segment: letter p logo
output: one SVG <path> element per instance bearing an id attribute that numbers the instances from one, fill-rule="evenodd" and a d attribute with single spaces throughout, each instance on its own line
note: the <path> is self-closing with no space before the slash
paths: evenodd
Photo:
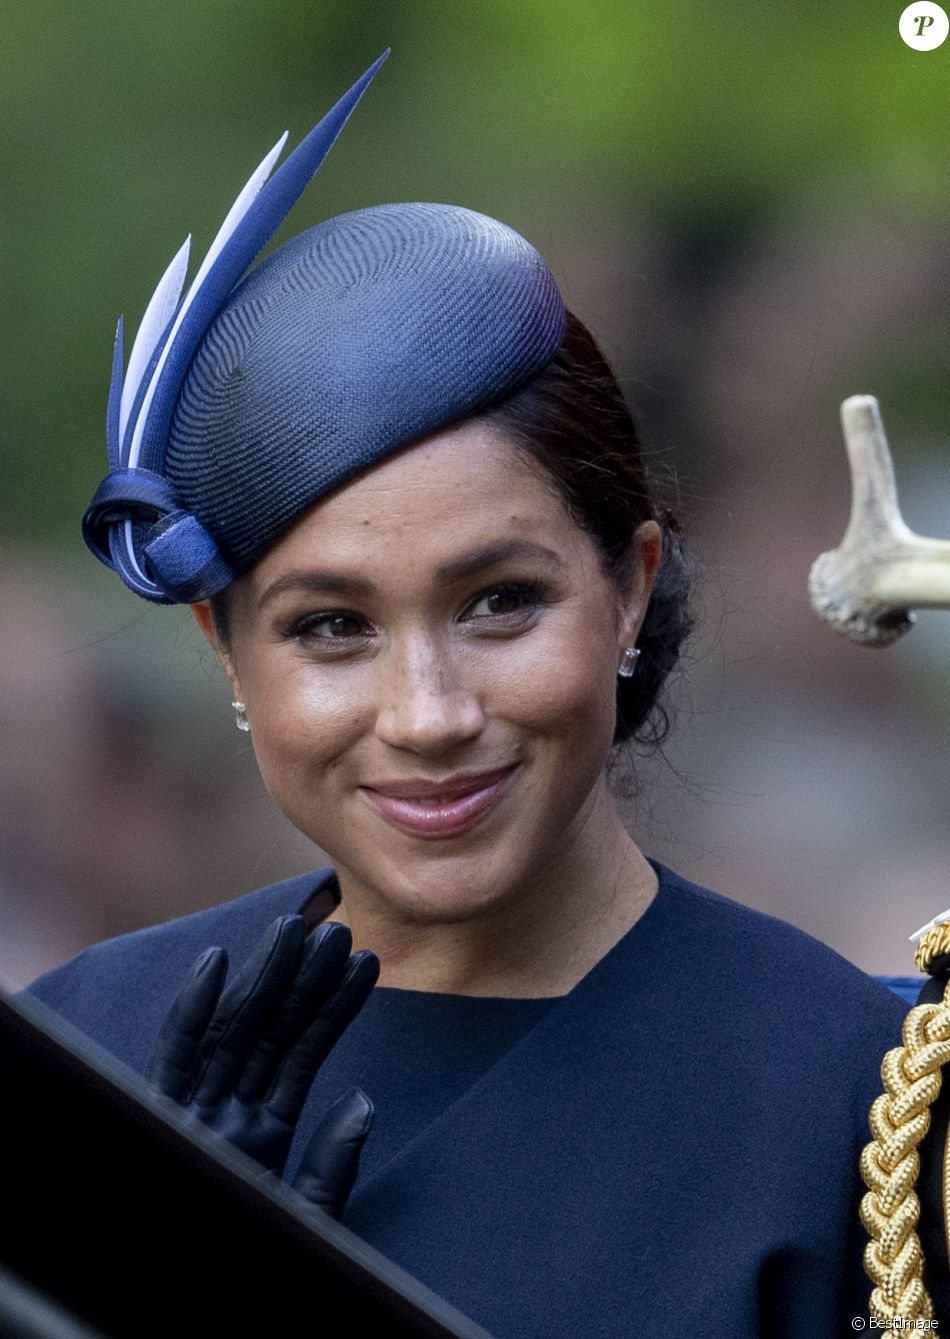
<path id="1" fill-rule="evenodd" d="M 944 43 L 950 31 L 950 20 L 941 6 L 928 0 L 919 0 L 914 4 L 908 5 L 900 16 L 899 25 L 900 36 L 907 46 L 917 51 L 932 51 Z"/>

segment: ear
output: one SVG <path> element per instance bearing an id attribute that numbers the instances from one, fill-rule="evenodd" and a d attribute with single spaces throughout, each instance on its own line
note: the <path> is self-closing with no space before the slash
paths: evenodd
<path id="1" fill-rule="evenodd" d="M 214 622 L 210 602 L 206 600 L 191 604 L 190 609 L 199 627 L 213 649 L 224 671 L 231 683 L 235 698 L 240 699 L 240 692 L 236 672 L 231 657 L 219 638 Z"/>
<path id="2" fill-rule="evenodd" d="M 656 521 L 648 520 L 638 526 L 631 540 L 633 561 L 629 580 L 623 597 L 621 613 L 621 650 L 635 644 L 654 587 L 662 556 L 662 533 Z"/>
<path id="3" fill-rule="evenodd" d="M 205 600 L 190 605 L 191 611 L 199 627 L 206 638 L 218 653 L 219 649 L 211 612 L 210 601 Z"/>

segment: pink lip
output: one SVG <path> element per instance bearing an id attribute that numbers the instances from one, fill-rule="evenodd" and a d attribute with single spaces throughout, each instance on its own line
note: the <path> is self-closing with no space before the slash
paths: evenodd
<path id="1" fill-rule="evenodd" d="M 361 788 L 384 819 L 397 829 L 418 837 L 441 838 L 460 834 L 469 830 L 486 817 L 502 799 L 516 765 L 479 774 L 461 774 L 438 781 L 423 779 L 400 782 L 383 782 Z"/>

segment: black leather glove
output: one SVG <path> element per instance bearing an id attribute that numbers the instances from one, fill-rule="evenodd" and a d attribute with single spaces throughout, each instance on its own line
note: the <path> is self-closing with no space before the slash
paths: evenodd
<path id="1" fill-rule="evenodd" d="M 147 1082 L 182 1105 L 187 1114 L 224 1137 L 275 1174 L 283 1173 L 295 1128 L 315 1074 L 339 1036 L 361 1008 L 379 975 L 378 958 L 366 950 L 350 956 L 351 936 L 347 928 L 333 922 L 322 924 L 308 938 L 301 916 L 285 916 L 270 927 L 234 980 L 225 988 L 228 960 L 225 949 L 209 948 L 195 961 L 160 1031 L 144 1074 Z M 339 1217 L 356 1176 L 360 1154 L 372 1121 L 373 1107 L 364 1093 L 354 1087 L 330 1107 L 310 1141 L 293 1185 L 312 1203 Z"/>

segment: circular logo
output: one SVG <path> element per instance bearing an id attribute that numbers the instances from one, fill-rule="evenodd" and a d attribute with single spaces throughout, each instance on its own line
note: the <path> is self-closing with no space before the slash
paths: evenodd
<path id="1" fill-rule="evenodd" d="M 903 10 L 899 20 L 899 33 L 906 45 L 917 51 L 930 51 L 942 45 L 950 31 L 950 19 L 943 8 L 930 0 L 921 0 L 916 4 L 912 4 Z"/>

